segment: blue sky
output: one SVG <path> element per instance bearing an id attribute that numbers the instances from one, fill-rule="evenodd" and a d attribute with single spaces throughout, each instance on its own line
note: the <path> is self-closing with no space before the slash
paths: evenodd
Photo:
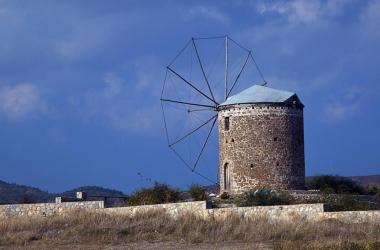
<path id="1" fill-rule="evenodd" d="M 339 0 L 325 1 L 102 1 L 19 1 L 0 1 L 0 180 L 36 186 L 42 189 L 56 192 L 82 185 L 99 185 L 128 192 L 149 183 L 138 176 L 138 171 L 145 177 L 184 188 L 193 182 L 206 183 L 185 169 L 167 146 L 162 123 L 159 97 L 166 66 L 190 37 L 228 35 L 252 50 L 270 86 L 297 92 L 305 105 L 306 175 L 322 173 L 346 175 L 379 174 L 380 154 L 378 150 L 380 114 L 380 1 Z"/>

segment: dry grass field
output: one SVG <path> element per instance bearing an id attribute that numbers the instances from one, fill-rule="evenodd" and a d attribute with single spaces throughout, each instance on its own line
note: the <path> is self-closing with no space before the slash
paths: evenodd
<path id="1" fill-rule="evenodd" d="M 264 218 L 253 220 L 247 220 L 236 217 L 230 217 L 224 221 L 206 221 L 190 215 L 185 215 L 176 219 L 171 218 L 163 212 L 156 212 L 140 214 L 132 218 L 127 216 L 113 215 L 77 211 L 65 216 L 61 216 L 41 218 L 9 218 L 0 220 L 0 249 L 138 249 L 372 249 L 380 249 L 380 223 L 367 224 L 347 224 L 334 220 L 312 223 L 304 221 L 283 222 L 273 223 Z"/>

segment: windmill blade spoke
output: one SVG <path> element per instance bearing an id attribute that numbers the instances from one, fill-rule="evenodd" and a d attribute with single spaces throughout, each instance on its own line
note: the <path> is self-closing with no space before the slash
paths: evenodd
<path id="1" fill-rule="evenodd" d="M 209 132 L 204 143 L 200 152 L 194 165 L 192 169 L 194 170 L 192 171 L 194 171 L 198 163 L 203 152 L 208 141 L 210 137 L 216 122 L 217 119 L 216 115 L 213 122 L 213 123 Z"/>
<path id="2" fill-rule="evenodd" d="M 209 111 L 213 109 L 211 108 L 204 108 L 200 109 L 188 109 L 188 113 L 194 112 L 205 111 Z"/>
<path id="3" fill-rule="evenodd" d="M 217 117 L 217 115 L 215 115 L 209 119 L 205 122 L 196 128 L 189 132 L 185 135 L 182 137 L 178 139 L 174 142 L 170 144 L 169 143 L 169 147 L 170 147 L 178 143 L 189 136 L 197 131 L 201 128 L 205 126 L 207 124 L 213 119 Z"/>
<path id="4" fill-rule="evenodd" d="M 197 40 L 203 40 L 218 39 L 222 39 L 226 37 L 224 36 L 213 36 L 211 37 L 196 37 L 192 39 Z"/>
<path id="5" fill-rule="evenodd" d="M 239 72 L 239 73 L 236 78 L 228 93 L 226 98 L 228 98 L 230 95 L 233 89 L 238 81 L 238 80 L 240 77 L 251 55 L 251 51 L 249 51 L 246 59 L 244 63 Z"/>
<path id="6" fill-rule="evenodd" d="M 227 38 L 239 47 L 244 50 L 248 52 L 251 50 L 249 50 L 231 38 L 229 37 Z"/>
<path id="7" fill-rule="evenodd" d="M 191 41 L 191 38 L 186 44 L 175 57 L 170 63 L 169 66 L 171 66 L 177 59 L 185 50 L 189 45 Z"/>
<path id="8" fill-rule="evenodd" d="M 187 80 L 175 71 L 168 66 L 167 69 L 173 73 L 187 84 L 203 96 L 209 100 L 217 105 L 219 104 L 214 100 L 212 99 L 211 98 L 196 87 L 189 81 Z"/>
<path id="9" fill-rule="evenodd" d="M 168 145 L 170 143 L 169 140 L 169 135 L 167 125 L 165 113 L 164 108 L 162 102 L 161 103 L 161 107 L 163 118 L 164 127 L 167 141 Z"/>
<path id="10" fill-rule="evenodd" d="M 258 68 L 258 63 L 257 65 L 256 61 L 253 56 L 251 52 L 251 56 L 250 54 L 252 60 L 254 63 L 257 70 L 260 75 L 260 76 L 262 79 L 264 83 L 263 87 L 264 86 L 267 84 L 266 80 L 265 80 L 263 75 L 259 67 Z"/>
<path id="11" fill-rule="evenodd" d="M 165 102 L 169 102 L 174 103 L 188 105 L 195 106 L 204 107 L 212 109 L 215 109 L 215 106 L 208 105 L 202 104 L 193 103 L 181 101 L 168 99 L 161 98 L 160 100 Z"/>
<path id="12" fill-rule="evenodd" d="M 173 147 L 170 147 L 170 148 L 174 153 L 180 160 L 184 165 L 194 173 L 206 180 L 214 184 L 218 184 L 218 183 L 194 170 L 192 168 L 183 158 Z"/>
<path id="13" fill-rule="evenodd" d="M 193 45 L 195 50 L 198 61 L 204 78 L 207 85 L 210 93 L 214 102 L 216 102 L 208 80 L 203 67 L 198 51 L 197 46 L 196 46 L 194 38 L 192 38 Z"/>
<path id="14" fill-rule="evenodd" d="M 206 180 L 216 185 L 218 185 L 218 182 L 213 180 L 198 172 L 194 170 L 195 171 L 191 171 L 194 173 Z"/>

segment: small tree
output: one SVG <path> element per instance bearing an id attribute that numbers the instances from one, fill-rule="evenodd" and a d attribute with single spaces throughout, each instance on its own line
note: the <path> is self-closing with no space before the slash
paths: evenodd
<path id="1" fill-rule="evenodd" d="M 380 203 L 380 190 L 375 194 L 375 198 L 376 197 L 378 202 Z"/>
<path id="2" fill-rule="evenodd" d="M 158 204 L 165 203 L 176 202 L 182 199 L 180 192 L 178 189 L 173 188 L 166 184 L 155 183 L 153 187 L 151 188 L 141 188 L 140 190 L 136 190 L 130 197 L 127 202 L 127 205 L 141 205 Z"/>
<path id="3" fill-rule="evenodd" d="M 206 200 L 206 194 L 205 190 L 201 185 L 197 184 L 192 184 L 189 189 L 189 193 L 193 199 L 193 200 L 197 201 L 201 201 Z"/>
<path id="4" fill-rule="evenodd" d="M 242 205 L 245 206 L 262 206 L 281 205 L 287 205 L 291 203 L 291 200 L 288 194 L 284 192 L 278 192 L 263 188 L 264 189 L 253 190 L 248 192 L 243 196 Z"/>
<path id="5" fill-rule="evenodd" d="M 361 187 L 351 179 L 345 177 L 328 175 L 319 175 L 321 176 L 316 176 L 311 178 L 307 180 L 306 185 L 308 189 L 315 189 L 320 190 L 325 193 L 349 194 L 363 194 L 364 192 L 363 188 Z"/>

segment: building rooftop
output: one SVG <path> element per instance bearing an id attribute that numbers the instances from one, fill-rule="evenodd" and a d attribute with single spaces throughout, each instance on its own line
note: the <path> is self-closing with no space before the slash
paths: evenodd
<path id="1" fill-rule="evenodd" d="M 252 103 L 284 103 L 295 98 L 303 106 L 295 93 L 282 90 L 275 89 L 259 85 L 254 85 L 232 96 L 228 97 L 226 101 L 220 104 L 220 106 L 237 104 Z"/>

